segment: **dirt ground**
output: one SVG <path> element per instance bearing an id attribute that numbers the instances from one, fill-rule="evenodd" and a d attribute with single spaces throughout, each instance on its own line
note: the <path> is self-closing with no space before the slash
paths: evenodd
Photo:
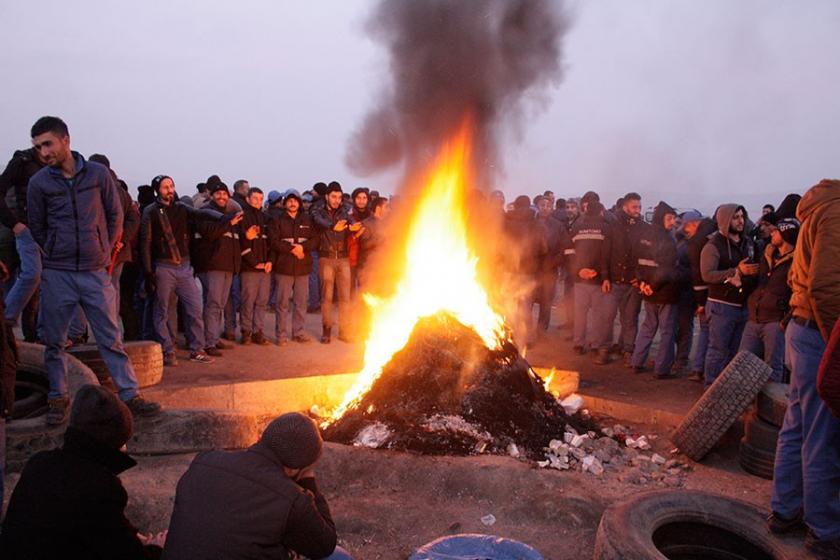
<path id="1" fill-rule="evenodd" d="M 492 534 L 517 539 L 536 547 L 546 559 L 591 558 L 598 522 L 605 508 L 623 496 L 665 486 L 651 479 L 643 483 L 628 481 L 626 468 L 609 468 L 601 475 L 538 468 L 529 463 L 501 456 L 433 457 L 328 444 L 317 473 L 336 520 L 341 543 L 358 559 L 405 559 L 416 547 L 446 534 L 469 532 Z M 165 371 L 163 386 L 210 384 L 231 380 L 264 379 L 356 371 L 361 364 L 362 344 L 345 344 L 336 340 L 328 347 L 318 343 L 239 347 L 225 352 L 225 357 L 208 366 L 186 362 Z M 618 364 L 596 367 L 588 356 L 573 356 L 566 332 L 553 328 L 527 354 L 532 364 L 580 371 L 583 388 L 589 393 L 684 414 L 701 393 L 699 385 L 683 379 L 657 381 L 649 374 L 635 375 Z M 122 476 L 130 496 L 128 515 L 143 532 L 166 529 L 177 482 L 194 455 L 139 457 L 139 465 Z M 702 490 L 744 500 L 766 509 L 770 492 L 770 482 L 744 473 L 737 464 L 738 427 L 734 428 L 702 464 L 692 463 L 679 487 Z M 623 421 L 636 432 L 655 436 L 654 450 L 670 459 L 669 427 L 635 425 Z M 307 324 L 310 334 L 319 334 L 319 316 L 309 314 Z M 480 519 L 490 513 L 497 519 L 492 526 L 485 526 Z M 7 499 L 18 475 L 7 475 Z M 273 327 L 274 314 L 267 314 L 267 323 Z M 605 419 L 606 426 L 616 421 Z"/>

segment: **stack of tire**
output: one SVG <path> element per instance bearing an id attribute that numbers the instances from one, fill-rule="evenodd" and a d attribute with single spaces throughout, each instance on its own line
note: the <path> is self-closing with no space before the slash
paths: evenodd
<path id="1" fill-rule="evenodd" d="M 157 342 L 147 341 L 124 342 L 124 347 L 133 366 L 138 379 L 139 387 L 143 388 L 158 384 L 161 380 L 163 375 L 163 358 L 161 346 Z M 80 345 L 69 348 L 68 352 L 89 367 L 97 377 L 102 386 L 116 390 L 110 377 L 107 367 L 98 350 L 96 345 Z"/>
<path id="2" fill-rule="evenodd" d="M 772 479 L 776 448 L 779 431 L 782 425 L 787 406 L 787 392 L 788 385 L 774 382 L 768 382 L 757 396 L 755 408 L 745 416 L 744 435 L 740 443 L 739 458 L 739 463 L 746 472 L 767 479 Z"/>

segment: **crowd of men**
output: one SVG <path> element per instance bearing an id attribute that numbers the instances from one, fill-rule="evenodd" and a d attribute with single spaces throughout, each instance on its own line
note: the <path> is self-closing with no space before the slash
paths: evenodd
<path id="1" fill-rule="evenodd" d="M 71 150 L 68 126 L 57 117 L 43 117 L 31 128 L 32 148 L 16 152 L 0 178 L 0 221 L 11 234 L 0 242 L 0 257 L 9 280 L 4 303 L 3 366 L 14 361 L 14 339 L 9 327 L 20 321 L 25 340 L 43 342 L 49 383 L 47 423 L 65 423 L 69 405 L 65 350 L 92 333 L 126 411 L 133 416 L 155 415 L 161 407 L 143 398 L 122 341 L 144 339 L 159 341 L 167 368 L 177 366 L 176 334 L 183 331 L 191 362 L 211 363 L 234 344 L 309 343 L 304 314 L 322 313 L 321 344 L 332 342 L 336 301 L 339 340 L 355 339 L 355 300 L 368 279 L 371 257 L 386 241 L 383 224 L 390 200 L 362 187 L 346 194 L 338 182 L 316 183 L 311 190 L 264 191 L 238 179 L 231 190 L 216 174 L 197 186 L 194 196 L 178 196 L 173 178 L 162 174 L 139 188 L 136 203 L 103 154 L 86 158 Z M 754 223 L 742 204 L 722 204 L 708 217 L 695 210 L 679 211 L 661 200 L 645 218 L 640 194 L 629 192 L 608 209 L 594 191 L 577 198 L 557 199 L 550 190 L 532 199 L 521 195 L 507 206 L 502 192 L 494 191 L 484 205 L 498 216 L 504 245 L 515 247 L 501 266 L 525 290 L 516 290 L 515 331 L 531 339 L 550 328 L 559 285 L 563 287 L 562 306 L 574 351 L 603 366 L 617 359 L 635 373 L 645 372 L 655 339 L 659 341 L 652 369 L 657 380 L 687 375 L 709 387 L 739 350 L 749 350 L 769 363 L 775 381 L 791 381 L 791 405 L 780 437 L 771 526 L 784 532 L 804 521 L 821 543 L 840 539 L 840 422 L 837 418 L 837 373 L 825 374 L 817 396 L 817 367 L 831 338 L 840 310 L 840 260 L 833 255 L 840 233 L 840 181 L 824 181 L 802 196 L 791 194 L 776 208 L 768 204 Z M 274 334 L 267 337 L 265 319 L 268 307 L 275 308 Z M 5 385 L 1 419 L 8 415 L 10 388 Z M 203 460 L 207 469 L 227 461 L 222 456 Z M 266 449 L 240 459 L 259 462 Z"/>

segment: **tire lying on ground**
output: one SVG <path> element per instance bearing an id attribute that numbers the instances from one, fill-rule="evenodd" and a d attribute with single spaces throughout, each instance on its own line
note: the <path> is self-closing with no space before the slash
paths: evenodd
<path id="1" fill-rule="evenodd" d="M 751 447 L 771 454 L 775 454 L 780 428 L 765 421 L 758 416 L 752 411 L 746 415 L 744 427 L 744 439 Z"/>
<path id="2" fill-rule="evenodd" d="M 774 470 L 775 453 L 765 450 L 753 447 L 745 438 L 742 438 L 739 449 L 739 463 L 743 470 L 750 474 L 772 481 Z"/>
<path id="3" fill-rule="evenodd" d="M 756 400 L 757 406 L 757 413 L 760 418 L 766 422 L 778 427 L 782 426 L 788 403 L 788 396 L 789 384 L 774 382 L 767 382 L 758 395 Z"/>
<path id="4" fill-rule="evenodd" d="M 124 348 L 131 361 L 138 379 L 139 388 L 143 388 L 158 384 L 161 380 L 163 375 L 163 357 L 160 343 L 149 341 L 133 341 L 124 343 Z M 67 351 L 72 355 L 84 363 L 93 370 L 102 385 L 114 389 L 107 367 L 98 350 L 96 345 L 86 345 L 73 346 Z"/>
<path id="5" fill-rule="evenodd" d="M 766 363 L 747 351 L 742 351 L 736 355 L 692 408 L 672 436 L 672 442 L 683 454 L 696 461 L 701 460 L 719 440 L 742 412 L 747 409 L 772 373 L 771 369 Z"/>
<path id="6" fill-rule="evenodd" d="M 604 512 L 597 531 L 594 556 L 594 560 L 636 560 L 674 558 L 715 558 L 763 560 L 785 560 L 802 557 L 795 545 L 775 538 L 768 530 L 765 522 L 766 512 L 748 503 L 698 491 L 685 491 L 660 490 L 631 496 L 612 505 Z"/>

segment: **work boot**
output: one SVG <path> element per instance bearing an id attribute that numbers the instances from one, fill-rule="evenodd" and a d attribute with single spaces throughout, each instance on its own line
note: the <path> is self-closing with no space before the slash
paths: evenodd
<path id="1" fill-rule="evenodd" d="M 598 365 L 607 365 L 609 362 L 609 349 L 605 348 L 600 348 L 595 359 L 594 358 L 594 363 Z"/>
<path id="2" fill-rule="evenodd" d="M 47 424 L 53 426 L 62 424 L 66 419 L 69 406 L 69 397 L 60 397 L 48 399 L 48 410 L 45 419 Z"/>
<path id="3" fill-rule="evenodd" d="M 294 336 L 293 339 L 295 342 L 302 343 L 307 343 L 312 341 L 312 337 L 308 334 L 304 332 Z"/>
<path id="4" fill-rule="evenodd" d="M 624 367 L 628 368 L 632 368 L 632 352 L 624 352 L 623 355 L 623 359 Z"/>
<path id="5" fill-rule="evenodd" d="M 175 352 L 167 352 L 164 356 L 164 366 L 172 367 L 176 367 L 178 365 L 178 361 Z"/>
<path id="6" fill-rule="evenodd" d="M 224 331 L 222 335 L 222 338 L 229 341 L 236 341 L 236 337 L 234 332 L 232 331 Z"/>
<path id="7" fill-rule="evenodd" d="M 219 350 L 226 350 L 233 349 L 235 345 L 228 344 L 220 340 L 216 343 L 215 348 Z"/>
<path id="8" fill-rule="evenodd" d="M 320 342 L 323 344 L 329 344 L 331 341 L 331 327 L 327 327 L 325 326 L 323 327 L 322 336 Z"/>
<path id="9" fill-rule="evenodd" d="M 210 356 L 219 357 L 220 357 L 224 354 L 215 346 L 212 346 L 205 348 L 205 353 Z"/>
<path id="10" fill-rule="evenodd" d="M 280 336 L 277 340 L 277 346 L 286 346 L 288 343 L 288 338 L 285 336 Z"/>
<path id="11" fill-rule="evenodd" d="M 811 529 L 808 529 L 804 540 L 805 548 L 813 554 L 816 559 L 823 560 L 833 560 L 840 559 L 840 538 L 828 540 L 822 540 L 816 537 Z"/>
<path id="12" fill-rule="evenodd" d="M 609 349 L 609 353 L 612 354 L 617 355 L 621 355 L 622 353 L 622 349 L 621 345 L 617 344 L 613 344 Z"/>
<path id="13" fill-rule="evenodd" d="M 687 379 L 696 382 L 703 382 L 705 377 L 704 378 L 704 373 L 699 371 L 692 371 L 687 377 Z"/>
<path id="14" fill-rule="evenodd" d="M 153 416 L 159 414 L 161 410 L 160 404 L 143 399 L 140 395 L 138 395 L 125 402 L 134 417 L 144 417 Z"/>
<path id="15" fill-rule="evenodd" d="M 792 518 L 786 518 L 773 510 L 766 520 L 767 526 L 771 533 L 778 535 L 796 533 L 804 531 L 807 527 L 804 522 L 801 510 Z"/>
<path id="16" fill-rule="evenodd" d="M 250 345 L 252 342 L 252 338 L 251 333 L 252 332 L 243 330 L 241 333 L 241 338 L 240 343 L 243 345 Z"/>
<path id="17" fill-rule="evenodd" d="M 269 342 L 264 335 L 263 331 L 258 331 L 252 335 L 251 339 L 254 344 L 261 345 L 268 345 Z"/>

